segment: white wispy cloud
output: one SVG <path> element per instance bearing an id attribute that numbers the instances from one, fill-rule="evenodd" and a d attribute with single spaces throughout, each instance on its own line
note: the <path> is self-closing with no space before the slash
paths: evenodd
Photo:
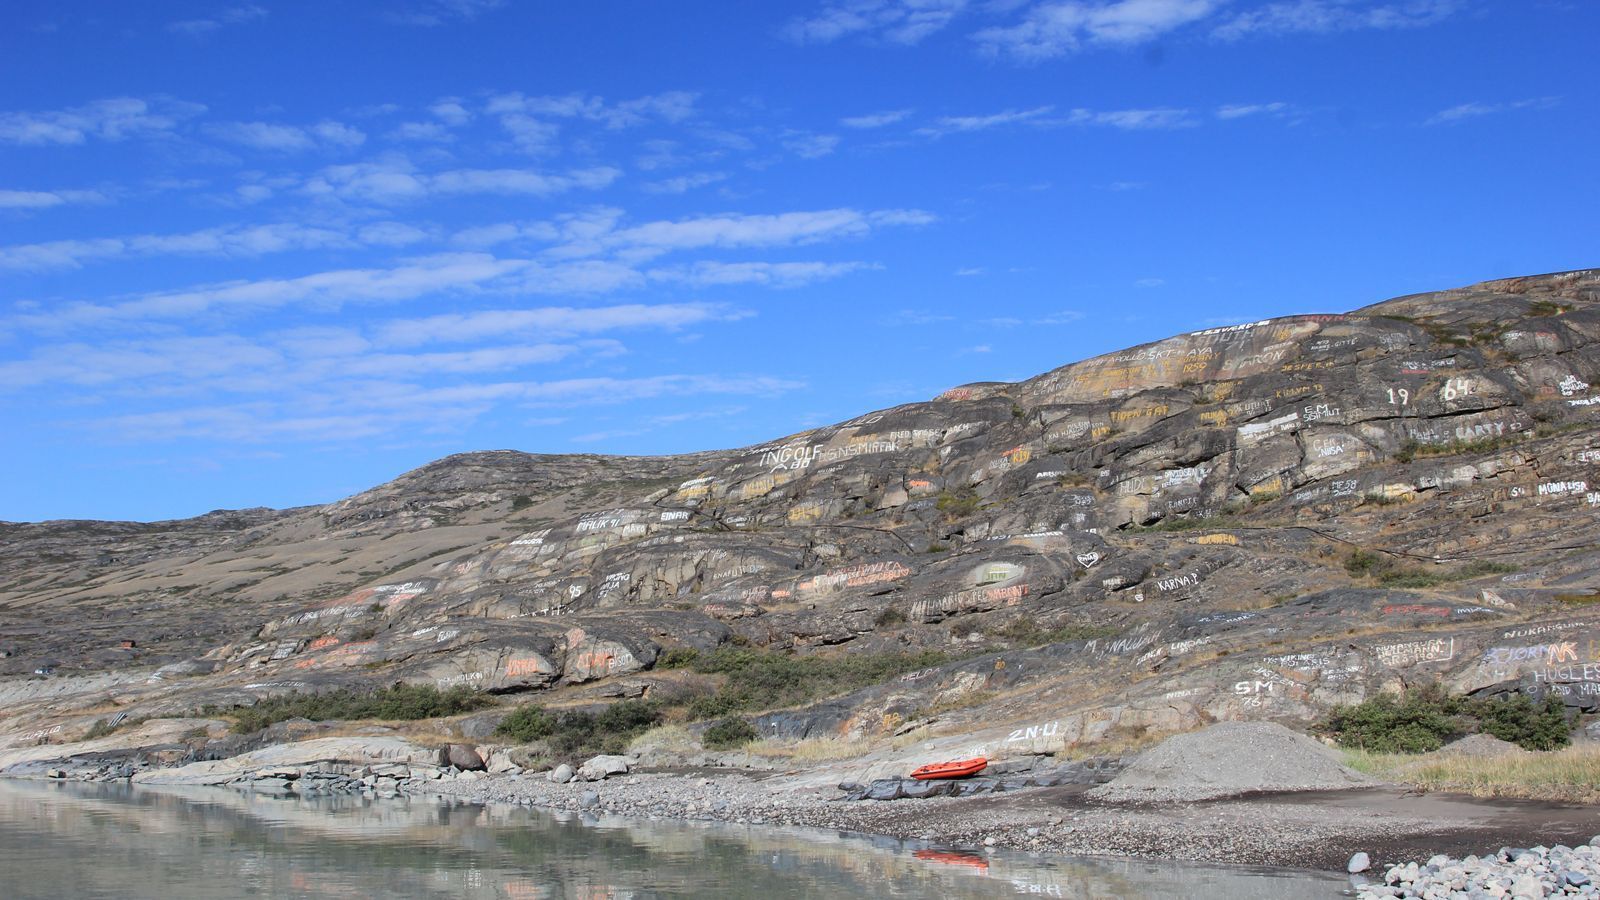
<path id="1" fill-rule="evenodd" d="M 365 132 L 339 122 L 326 120 L 309 126 L 300 126 L 263 122 L 243 122 L 221 123 L 205 126 L 205 131 L 220 140 L 258 150 L 274 152 L 296 152 L 314 149 L 352 149 L 361 145 L 366 139 Z"/>
<path id="2" fill-rule="evenodd" d="M 663 179 L 642 184 L 641 188 L 647 192 L 659 194 L 680 194 L 726 180 L 728 175 L 722 172 L 704 172 Z"/>
<path id="3" fill-rule="evenodd" d="M 172 256 L 205 256 L 250 257 L 295 250 L 335 249 L 365 246 L 398 246 L 423 240 L 427 233 L 407 224 L 377 221 L 351 231 L 289 223 L 229 226 L 175 234 L 158 235 L 150 234 L 91 239 L 79 239 L 6 246 L 0 246 L 0 269 L 38 270 L 79 267 L 90 262 L 129 257 Z"/>
<path id="4" fill-rule="evenodd" d="M 1198 124 L 1188 109 L 1174 108 L 1155 108 L 1101 111 L 1074 108 L 1068 120 L 1072 124 L 1101 125 L 1127 130 L 1156 130 L 1191 127 Z"/>
<path id="5" fill-rule="evenodd" d="M 0 390 L 14 390 L 48 384 L 82 387 L 115 387 L 117 393 L 171 394 L 220 393 L 273 393 L 297 386 L 319 386 L 372 378 L 421 378 L 433 375 L 468 375 L 501 372 L 564 361 L 578 354 L 615 355 L 623 349 L 616 341 L 601 340 L 570 344 L 542 343 L 483 347 L 457 351 L 402 353 L 374 351 L 362 341 L 322 342 L 259 340 L 236 335 L 213 335 L 110 342 L 96 345 L 79 342 L 42 347 L 26 360 L 0 364 Z"/>
<path id="6" fill-rule="evenodd" d="M 1379 2 L 1367 0 L 1285 0 L 1238 12 L 1214 29 L 1213 35 L 1226 41 L 1260 35 L 1270 36 L 1297 33 L 1324 33 L 1368 29 L 1387 30 L 1430 26 L 1448 19 L 1463 8 L 1461 0 L 1406 0 Z"/>
<path id="7" fill-rule="evenodd" d="M 506 0 L 413 0 L 400 9 L 387 12 L 385 16 L 389 21 L 399 24 L 426 27 L 443 25 L 453 21 L 470 21 L 485 13 L 498 9 L 506 5 Z"/>
<path id="8" fill-rule="evenodd" d="M 443 98 L 431 104 L 428 108 L 429 112 L 446 124 L 453 127 L 457 127 L 465 125 L 472 121 L 473 115 L 466 107 L 460 99 L 453 98 Z"/>
<path id="9" fill-rule="evenodd" d="M 651 416 L 644 419 L 637 426 L 596 431 L 573 436 L 569 440 L 574 443 L 592 443 L 626 437 L 632 437 L 650 433 L 660 429 L 689 422 L 730 418 L 745 412 L 748 407 L 742 406 L 729 407 Z"/>
<path id="10" fill-rule="evenodd" d="M 829 280 L 875 266 L 860 262 L 736 262 L 701 261 L 688 266 L 650 269 L 646 274 L 651 280 L 682 283 L 699 287 L 738 285 L 761 285 L 782 288 L 792 288 L 825 280 Z"/>
<path id="11" fill-rule="evenodd" d="M 1468 102 L 1440 111 L 1427 119 L 1425 125 L 1453 124 L 1472 119 L 1526 109 L 1544 109 L 1556 106 L 1560 99 L 1552 96 L 1497 103 Z"/>
<path id="12" fill-rule="evenodd" d="M 674 251 L 709 248 L 737 248 L 800 245 L 862 236 L 878 228 L 926 225 L 936 221 L 935 215 L 918 209 L 863 211 L 848 208 L 789 212 L 774 214 L 727 214 L 651 222 L 623 228 L 601 226 L 590 233 L 569 230 L 565 253 L 588 255 L 604 251 L 621 252 L 634 259 L 643 259 Z"/>
<path id="13" fill-rule="evenodd" d="M 836 135 L 826 134 L 796 133 L 781 139 L 784 147 L 802 158 L 810 159 L 819 158 L 833 153 L 841 139 Z"/>
<path id="14" fill-rule="evenodd" d="M 986 28 L 975 33 L 974 38 L 982 52 L 1010 57 L 1023 61 L 1038 61 L 1074 53 L 1086 45 L 1132 45 L 1148 42 L 1207 17 L 1221 5 L 1222 0 L 1116 0 L 1112 2 L 1084 2 L 1069 0 L 1065 2 L 1044 2 L 1029 6 L 1018 23 Z"/>
<path id="15" fill-rule="evenodd" d="M 543 152 L 551 147 L 559 133 L 559 120 L 575 120 L 596 123 L 607 129 L 618 130 L 656 121 L 674 123 L 693 118 L 698 94 L 682 91 L 668 91 L 613 103 L 595 95 L 575 94 L 552 96 L 530 96 L 517 92 L 494 95 L 484 106 L 485 114 L 495 117 L 517 146 L 527 152 Z"/>
<path id="16" fill-rule="evenodd" d="M 77 145 L 93 139 L 113 141 L 164 136 L 171 133 L 184 121 L 205 111 L 206 106 L 167 98 L 144 99 L 122 97 L 100 100 L 81 106 L 42 112 L 0 112 L 0 142 L 24 145 Z"/>
<path id="17" fill-rule="evenodd" d="M 940 136 L 946 134 L 986 130 L 997 127 L 1037 121 L 1051 114 L 1054 109 L 1051 105 L 1022 110 L 1009 110 L 985 115 L 941 117 L 932 124 L 919 129 L 917 133 L 927 136 Z"/>
<path id="18" fill-rule="evenodd" d="M 167 24 L 167 30 L 193 37 L 202 37 L 226 26 L 244 24 L 266 18 L 269 11 L 259 6 L 249 5 L 222 8 L 208 17 L 175 21 Z"/>
<path id="19" fill-rule="evenodd" d="M 1259 104 L 1247 104 L 1225 105 L 1219 106 L 1216 111 L 1217 119 L 1230 120 L 1255 116 L 1280 116 L 1290 112 L 1292 108 L 1290 104 L 1281 101 Z"/>
<path id="20" fill-rule="evenodd" d="M 405 122 L 397 126 L 385 135 L 388 139 L 399 141 L 446 143 L 456 140 L 456 135 L 446 126 L 437 122 Z"/>
<path id="21" fill-rule="evenodd" d="M 631 304 L 589 308 L 564 306 L 480 311 L 392 321 L 384 324 L 374 338 L 381 344 L 392 346 L 415 346 L 428 343 L 454 343 L 537 334 L 546 338 L 645 328 L 673 331 L 694 325 L 743 319 L 754 314 L 746 310 L 705 303 Z"/>
<path id="22" fill-rule="evenodd" d="M 65 205 L 103 203 L 108 201 L 106 195 L 98 191 L 86 190 L 58 190 L 46 191 L 0 190 L 0 209 L 41 209 Z"/>
<path id="23" fill-rule="evenodd" d="M 873 129 L 882 127 L 902 121 L 911 116 L 914 111 L 909 109 L 892 110 L 840 119 L 840 126 L 856 129 Z"/>
<path id="24" fill-rule="evenodd" d="M 398 302 L 430 294 L 472 290 L 529 267 L 529 261 L 498 259 L 486 253 L 456 253 L 422 257 L 385 268 L 331 270 L 298 277 L 235 281 L 171 291 L 145 293 L 121 300 L 69 303 L 43 311 L 14 316 L 9 325 L 33 329 L 53 330 L 149 319 L 164 319 L 200 316 L 217 311 L 255 311 L 281 308 L 293 304 L 310 304 L 329 309 L 351 302 Z"/>
<path id="25" fill-rule="evenodd" d="M 310 196 L 386 205 L 418 201 L 438 196 L 481 194 L 547 196 L 572 190 L 604 188 L 621 175 L 619 170 L 608 167 L 597 167 L 550 173 L 524 168 L 478 169 L 456 169 L 422 173 L 406 159 L 327 166 L 300 186 L 302 191 Z"/>
<path id="26" fill-rule="evenodd" d="M 348 442 L 409 433 L 444 433 L 461 429 L 497 406 L 512 404 L 543 407 L 597 406 L 671 397 L 718 396 L 772 397 L 806 387 L 803 381 L 753 374 L 717 375 L 676 373 L 635 377 L 607 377 L 477 383 L 428 388 L 404 381 L 362 381 L 319 392 L 297 392 L 286 397 L 236 403 L 217 403 L 115 416 L 83 423 L 85 427 L 123 440 L 136 441 L 196 437 L 243 443 L 277 441 Z"/>
<path id="27" fill-rule="evenodd" d="M 996 128 L 1016 126 L 1039 128 L 1055 128 L 1071 126 L 1099 126 L 1130 130 L 1155 130 L 1191 127 L 1199 123 L 1188 109 L 1165 108 L 1106 110 L 1076 108 L 1057 113 L 1053 106 L 1043 106 L 1024 110 L 1010 110 L 984 115 L 943 117 L 915 131 L 920 136 L 937 138 L 952 134 L 978 132 Z"/>
<path id="28" fill-rule="evenodd" d="M 901 44 L 915 44 L 945 27 L 966 8 L 968 0 L 835 0 L 813 15 L 793 19 L 783 28 L 782 35 L 797 43 L 827 43 L 848 36 L 859 35 Z"/>

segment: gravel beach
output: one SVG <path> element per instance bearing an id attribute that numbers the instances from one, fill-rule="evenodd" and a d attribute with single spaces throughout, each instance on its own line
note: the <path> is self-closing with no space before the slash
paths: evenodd
<path id="1" fill-rule="evenodd" d="M 993 847 L 1051 853 L 1109 855 L 1342 870 L 1353 852 L 1366 851 L 1383 865 L 1444 852 L 1465 855 L 1506 843 L 1582 844 L 1600 830 L 1600 810 L 1514 801 L 1481 801 L 1453 795 L 1420 796 L 1392 787 L 1139 806 L 1113 805 L 1090 799 L 1084 785 L 1030 789 L 972 797 L 890 801 L 846 801 L 830 799 L 838 793 L 798 790 L 783 776 L 708 771 L 692 773 L 644 772 L 594 782 L 552 783 L 543 775 L 497 775 L 430 782 L 428 792 L 474 802 L 518 803 L 556 809 L 583 810 L 642 817 L 718 820 L 738 823 L 805 826 L 928 840 L 958 848 Z"/>

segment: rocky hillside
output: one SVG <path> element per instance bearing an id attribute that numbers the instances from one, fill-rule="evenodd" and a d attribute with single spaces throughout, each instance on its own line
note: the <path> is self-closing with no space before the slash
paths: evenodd
<path id="1" fill-rule="evenodd" d="M 1296 316 L 1195 332 L 1065 366 L 1021 383 L 982 383 L 744 449 L 671 457 L 540 456 L 502 450 L 449 457 L 331 506 L 213 513 L 181 522 L 0 524 L 0 748 L 74 739 L 111 711 L 163 716 L 295 690 L 402 681 L 534 693 L 562 703 L 647 694 L 675 674 L 654 668 L 664 651 L 737 642 L 803 654 L 972 649 L 962 660 L 808 708 L 762 716 L 763 734 L 878 738 L 919 728 L 1003 748 L 1054 750 L 1239 718 L 1301 721 L 1387 686 L 1438 679 L 1458 691 L 1556 693 L 1582 709 L 1600 708 L 1600 482 L 1591 489 L 1600 454 L 1600 269 L 1506 280 L 1390 300 L 1346 314 Z"/>

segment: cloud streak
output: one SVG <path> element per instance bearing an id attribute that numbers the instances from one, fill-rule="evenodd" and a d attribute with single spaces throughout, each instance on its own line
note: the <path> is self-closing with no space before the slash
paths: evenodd
<path id="1" fill-rule="evenodd" d="M 847 0 L 827 3 L 816 15 L 791 19 L 782 30 L 783 37 L 798 44 L 828 43 L 850 36 L 863 36 L 902 45 L 916 44 L 949 25 L 967 6 L 967 0 Z"/>
<path id="2" fill-rule="evenodd" d="M 82 106 L 43 112 L 0 112 L 0 143 L 28 146 L 54 146 L 83 144 L 91 140 L 120 141 L 168 136 L 185 121 L 205 111 L 205 106 L 166 98 L 144 99 L 121 97 L 96 101 Z"/>
<path id="3" fill-rule="evenodd" d="M 1498 103 L 1469 102 L 1440 111 L 1427 119 L 1424 124 L 1429 125 L 1442 125 L 1457 124 L 1474 119 L 1527 109 L 1547 109 L 1558 105 L 1560 99 L 1553 97 L 1541 97 Z"/>
<path id="4" fill-rule="evenodd" d="M 1076 53 L 1088 45 L 1127 46 L 1149 42 L 1207 17 L 1221 5 L 1220 0 L 1118 0 L 1114 2 L 1075 2 L 1049 2 L 1032 5 L 1017 24 L 981 29 L 973 37 L 981 51 L 990 55 L 1004 55 L 1023 62 L 1035 62 Z"/>

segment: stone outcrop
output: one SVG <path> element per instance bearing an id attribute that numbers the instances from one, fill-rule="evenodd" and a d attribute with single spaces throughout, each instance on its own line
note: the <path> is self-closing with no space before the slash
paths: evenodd
<path id="1" fill-rule="evenodd" d="M 844 697 L 759 718 L 760 733 L 793 738 L 880 738 L 924 726 L 1001 756 L 1061 750 L 1247 718 L 1299 723 L 1385 688 L 1436 680 L 1464 693 L 1556 695 L 1578 712 L 1600 711 L 1600 479 L 1600 274 L 1593 270 L 1506 280 L 1391 300 L 1345 314 L 1302 315 L 1202 330 L 1064 366 L 1021 383 L 980 383 L 747 448 L 670 457 L 537 456 L 505 450 L 452 456 L 325 507 L 219 512 L 182 522 L 0 524 L 0 750 L 69 743 L 113 716 L 166 717 L 288 693 L 409 682 L 587 703 L 671 688 L 657 663 L 666 652 L 739 643 L 802 655 L 947 649 L 961 659 Z"/>

